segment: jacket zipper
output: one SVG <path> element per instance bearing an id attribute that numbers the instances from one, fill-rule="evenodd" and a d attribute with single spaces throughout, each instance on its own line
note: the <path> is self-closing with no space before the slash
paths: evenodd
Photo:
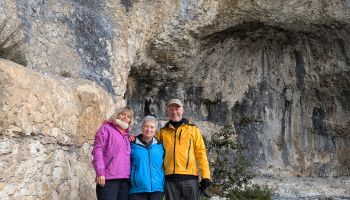
<path id="1" fill-rule="evenodd" d="M 174 160 L 173 158 L 174 162 L 174 165 L 173 174 L 175 174 L 175 163 L 176 157 L 175 153 L 176 145 L 176 131 L 175 129 L 174 136 Z"/>
<path id="2" fill-rule="evenodd" d="M 129 142 L 127 137 L 129 136 L 126 136 L 122 135 L 125 143 L 126 143 L 126 150 L 129 151 L 129 147 L 128 144 Z M 128 169 L 127 168 L 123 168 L 125 169 L 124 173 L 125 175 Z M 124 164 L 125 163 L 128 161 L 124 160 Z M 130 165 L 129 168 L 130 170 Z"/>
<path id="3" fill-rule="evenodd" d="M 191 138 L 189 142 L 188 152 L 188 156 L 187 160 L 186 169 L 187 171 L 188 167 L 190 158 L 190 154 L 191 142 Z"/>
<path id="4" fill-rule="evenodd" d="M 151 192 L 152 192 L 152 172 L 151 167 L 150 152 L 150 148 L 151 147 L 147 148 L 148 152 L 148 159 L 149 163 L 150 175 Z"/>

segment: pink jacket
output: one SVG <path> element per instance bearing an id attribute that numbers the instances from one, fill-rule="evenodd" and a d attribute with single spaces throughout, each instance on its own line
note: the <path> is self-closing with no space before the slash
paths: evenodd
<path id="1" fill-rule="evenodd" d="M 101 126 L 97 132 L 95 136 L 94 146 L 92 152 L 93 158 L 92 163 L 94 167 L 97 177 L 101 176 L 105 176 L 105 180 L 112 179 L 122 179 L 130 177 L 130 143 L 128 139 L 128 134 L 124 134 L 119 130 L 117 125 L 111 121 L 105 121 Z"/>

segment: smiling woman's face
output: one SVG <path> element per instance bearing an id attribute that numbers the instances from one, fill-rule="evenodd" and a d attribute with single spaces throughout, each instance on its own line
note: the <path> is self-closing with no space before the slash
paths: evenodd
<path id="1" fill-rule="evenodd" d="M 153 121 L 150 120 L 148 121 L 143 122 L 142 127 L 142 131 L 143 137 L 150 139 L 154 137 L 156 130 L 156 123 Z"/>
<path id="2" fill-rule="evenodd" d="M 117 120 L 118 119 L 130 125 L 131 119 L 131 112 L 127 110 L 124 111 L 117 116 Z"/>

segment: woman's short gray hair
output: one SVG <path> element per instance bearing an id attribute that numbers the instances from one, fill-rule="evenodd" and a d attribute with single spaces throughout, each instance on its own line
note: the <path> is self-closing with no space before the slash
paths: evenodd
<path id="1" fill-rule="evenodd" d="M 133 115 L 134 115 L 133 112 L 132 108 L 125 106 L 127 107 L 117 108 L 115 111 L 109 119 L 110 120 L 114 121 L 118 116 L 119 115 L 124 112 L 127 111 L 131 113 L 131 120 L 129 124 L 129 128 L 130 127 L 132 126 L 134 122 Z"/>
<path id="2" fill-rule="evenodd" d="M 148 115 L 149 116 L 144 117 L 142 121 L 142 125 L 141 125 L 142 127 L 144 123 L 148 121 L 151 121 L 155 123 L 155 126 L 157 129 L 158 125 L 158 121 L 156 117 Z"/>

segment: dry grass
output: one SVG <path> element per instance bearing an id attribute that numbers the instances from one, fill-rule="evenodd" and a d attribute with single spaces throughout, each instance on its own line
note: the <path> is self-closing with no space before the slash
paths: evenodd
<path id="1" fill-rule="evenodd" d="M 64 77 L 72 77 L 72 75 L 69 71 L 65 70 L 62 70 L 60 73 L 61 76 Z"/>
<path id="2" fill-rule="evenodd" d="M 7 19 L 5 19 L 1 22 L 0 27 L 0 58 L 4 58 L 25 66 L 27 65 L 27 62 L 23 53 L 22 48 L 25 42 L 25 38 L 20 32 L 22 27 L 19 23 L 15 23 L 14 27 L 12 27 L 12 26 Z"/>

